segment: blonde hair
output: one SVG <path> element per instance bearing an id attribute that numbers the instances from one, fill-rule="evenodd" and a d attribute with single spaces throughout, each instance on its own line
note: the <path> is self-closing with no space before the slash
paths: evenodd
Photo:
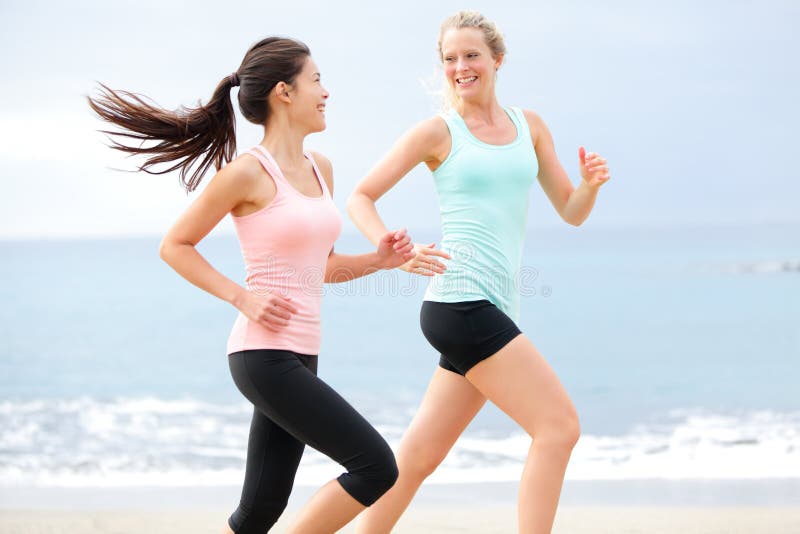
<path id="1" fill-rule="evenodd" d="M 452 29 L 474 28 L 479 30 L 483 33 L 485 41 L 495 59 L 506 54 L 504 38 L 494 22 L 490 21 L 483 15 L 476 11 L 462 10 L 445 19 L 441 26 L 437 44 L 438 48 L 439 61 L 443 63 L 442 41 L 446 32 Z M 453 107 L 457 104 L 458 97 L 446 81 L 443 93 L 444 108 Z"/>

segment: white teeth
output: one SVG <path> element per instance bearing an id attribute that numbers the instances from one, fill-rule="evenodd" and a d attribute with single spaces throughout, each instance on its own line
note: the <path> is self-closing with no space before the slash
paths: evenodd
<path id="1" fill-rule="evenodd" d="M 477 79 L 476 75 L 468 78 L 461 78 L 456 80 L 458 84 L 465 84 L 470 83 L 476 80 Z"/>

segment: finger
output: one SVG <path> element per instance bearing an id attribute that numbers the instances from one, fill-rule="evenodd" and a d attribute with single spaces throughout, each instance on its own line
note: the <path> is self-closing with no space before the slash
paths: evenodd
<path id="1" fill-rule="evenodd" d="M 397 240 L 402 238 L 402 237 L 407 235 L 407 230 L 404 228 L 399 230 L 394 233 L 394 238 Z"/>
<path id="2" fill-rule="evenodd" d="M 438 249 L 434 249 L 430 250 L 426 250 L 423 254 L 422 252 L 420 253 L 423 257 L 428 256 L 437 256 L 442 257 L 446 259 L 451 259 L 450 255 L 443 251 Z"/>
<path id="3" fill-rule="evenodd" d="M 298 312 L 297 308 L 286 299 L 275 299 L 273 302 L 275 306 L 283 309 L 293 314 Z"/>
<path id="4" fill-rule="evenodd" d="M 587 164 L 586 162 L 587 167 L 592 166 L 594 166 L 606 164 L 606 161 L 602 158 L 598 157 L 592 158 L 588 158 L 587 156 Z"/>
<path id="5" fill-rule="evenodd" d="M 281 318 L 277 316 L 271 315 L 264 320 L 276 327 L 284 327 L 289 324 L 289 320 L 285 318 Z"/>
<path id="6" fill-rule="evenodd" d="M 446 270 L 446 266 L 438 262 L 432 261 L 419 261 L 414 264 L 415 267 L 419 268 L 439 274 L 442 274 Z"/>
<path id="7" fill-rule="evenodd" d="M 405 247 L 409 245 L 410 241 L 410 237 L 406 236 L 396 242 L 394 245 L 395 250 L 398 250 Z"/>
<path id="8" fill-rule="evenodd" d="M 447 269 L 446 265 L 438 261 L 431 259 L 426 261 L 425 266 L 427 268 L 433 270 L 438 270 L 443 271 Z"/>
<path id="9" fill-rule="evenodd" d="M 280 318 L 288 321 L 291 317 L 290 313 L 284 309 L 277 306 L 267 310 L 267 318 L 272 317 Z"/>
<path id="10" fill-rule="evenodd" d="M 270 323 L 266 321 L 259 321 L 259 325 L 260 324 L 269 330 L 275 332 L 280 332 L 281 328 L 273 325 Z"/>
<path id="11" fill-rule="evenodd" d="M 421 267 L 419 267 L 411 269 L 411 272 L 418 275 L 431 277 L 435 274 Z"/>
<path id="12" fill-rule="evenodd" d="M 586 151 L 584 147 L 580 145 L 579 150 L 579 161 L 581 165 L 585 165 L 586 155 Z"/>

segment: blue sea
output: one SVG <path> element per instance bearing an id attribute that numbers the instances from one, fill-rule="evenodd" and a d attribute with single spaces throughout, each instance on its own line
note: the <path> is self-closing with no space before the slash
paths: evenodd
<path id="1" fill-rule="evenodd" d="M 531 229 L 523 260 L 526 274 L 520 326 L 558 373 L 579 410 L 583 432 L 566 475 L 569 480 L 692 479 L 800 479 L 800 225 L 770 225 L 734 228 L 596 229 Z M 71 487 L 208 486 L 241 484 L 251 409 L 229 376 L 224 345 L 237 310 L 191 286 L 157 258 L 158 237 L 130 239 L 0 242 L 0 486 Z M 439 358 L 418 330 L 418 310 L 428 280 L 395 270 L 342 285 L 327 286 L 323 300 L 323 340 L 319 374 L 362 412 L 395 447 L 413 414 Z M 530 439 L 500 411 L 489 404 L 467 429 L 431 483 L 517 481 Z M 224 273 L 241 283 L 244 271 L 235 237 L 217 235 L 200 244 L 200 251 Z M 318 484 L 341 472 L 339 466 L 312 450 L 307 450 L 297 478 L 299 484 Z M 357 253 L 371 249 L 361 236 L 344 235 L 337 245 L 338 252 Z M 417 241 L 439 240 L 437 234 L 421 234 Z"/>

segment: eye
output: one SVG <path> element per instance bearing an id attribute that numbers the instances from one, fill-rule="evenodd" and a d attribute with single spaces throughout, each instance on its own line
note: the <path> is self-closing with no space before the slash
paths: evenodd
<path id="1" fill-rule="evenodd" d="M 470 53 L 466 56 L 469 58 L 474 58 L 480 56 L 478 55 L 480 54 L 472 52 L 474 53 Z"/>
<path id="2" fill-rule="evenodd" d="M 444 59 L 445 62 L 451 62 L 455 61 L 455 58 L 451 56 L 449 56 Z"/>

